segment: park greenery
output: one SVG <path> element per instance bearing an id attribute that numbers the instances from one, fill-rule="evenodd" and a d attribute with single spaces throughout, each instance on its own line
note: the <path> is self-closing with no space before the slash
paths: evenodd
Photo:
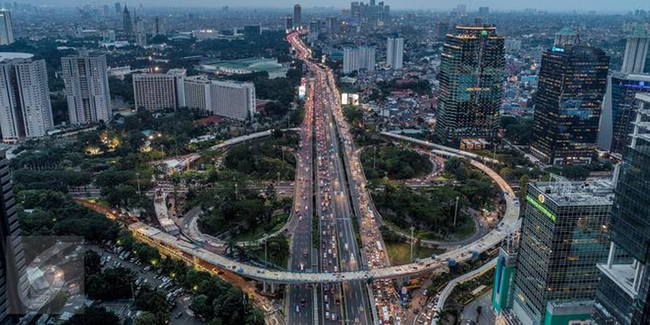
<path id="1" fill-rule="evenodd" d="M 464 196 L 460 201 L 456 227 L 453 225 L 456 197 L 461 197 L 462 193 L 455 188 L 447 186 L 416 190 L 411 189 L 401 184 L 397 184 L 390 181 L 383 181 L 383 189 L 377 188 L 371 191 L 374 202 L 379 212 L 385 220 L 399 229 L 404 233 L 408 233 L 408 229 L 412 226 L 416 228 L 418 237 L 425 239 L 444 239 L 469 225 L 473 224 L 472 219 L 464 212 L 461 207 L 469 205 L 467 200 Z"/>
<path id="2" fill-rule="evenodd" d="M 119 232 L 118 226 L 102 215 L 75 203 L 69 195 L 59 192 L 47 190 L 27 190 L 16 193 L 16 200 L 18 204 L 17 212 L 22 233 L 28 236 L 78 236 L 83 237 L 87 240 L 96 242 L 115 239 Z"/>
<path id="3" fill-rule="evenodd" d="M 386 145 L 366 147 L 361 156 L 361 161 L 365 175 L 369 179 L 374 179 L 386 177 L 393 180 L 400 180 L 423 177 L 432 171 L 433 166 L 428 157 L 420 154 L 416 151 L 391 144 Z"/>
<path id="4" fill-rule="evenodd" d="M 493 210 L 493 201 L 499 192 L 490 178 L 464 161 L 458 158 L 452 158 L 447 161 L 445 168 L 444 179 L 451 180 L 448 185 L 426 188 L 417 190 L 411 189 L 404 185 L 385 180 L 371 182 L 369 188 L 376 206 L 384 219 L 405 233 L 411 227 L 415 227 L 420 238 L 428 239 L 445 240 L 468 236 L 474 230 L 473 221 L 468 213 L 468 209 L 478 210 L 484 208 Z M 454 220 L 456 213 L 456 201 L 458 197 L 458 209 L 455 227 Z"/>
<path id="5" fill-rule="evenodd" d="M 260 140 L 251 141 L 234 146 L 227 151 L 224 161 L 225 168 L 257 178 L 264 180 L 274 180 L 278 178 L 278 174 L 281 179 L 288 180 L 293 180 L 295 171 L 295 166 L 296 162 L 293 152 L 298 144 L 298 135 L 293 132 L 284 132 L 277 130 L 271 137 Z"/>

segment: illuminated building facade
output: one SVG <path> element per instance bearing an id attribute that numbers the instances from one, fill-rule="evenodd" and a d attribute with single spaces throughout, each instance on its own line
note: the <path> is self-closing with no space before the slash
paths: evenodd
<path id="1" fill-rule="evenodd" d="M 435 130 L 438 140 L 446 144 L 458 144 L 463 139 L 469 138 L 476 139 L 491 139 L 495 137 L 498 123 L 498 111 L 501 105 L 503 93 L 503 76 L 505 63 L 504 38 L 497 35 L 495 26 L 457 26 L 455 32 L 447 35 L 443 50 L 439 75 L 440 93 L 437 106 L 437 120 Z"/>

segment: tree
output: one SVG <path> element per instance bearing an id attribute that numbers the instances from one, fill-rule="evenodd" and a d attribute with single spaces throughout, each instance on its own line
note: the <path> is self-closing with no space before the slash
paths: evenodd
<path id="1" fill-rule="evenodd" d="M 143 285 L 136 296 L 135 303 L 136 307 L 141 310 L 153 313 L 166 312 L 170 306 L 167 302 L 165 294 L 163 292 L 153 289 L 148 285 Z"/>
<path id="2" fill-rule="evenodd" d="M 106 310 L 104 307 L 95 307 L 91 306 L 85 308 L 83 314 L 76 314 L 72 316 L 69 320 L 64 323 L 64 325 L 86 325 L 90 324 L 95 325 L 119 325 L 120 323 L 119 317 L 115 314 Z"/>
<path id="3" fill-rule="evenodd" d="M 134 319 L 134 325 L 163 325 L 166 323 L 159 323 L 157 322 L 157 318 L 153 313 L 145 311 L 146 312 L 143 312 Z"/>
<path id="4" fill-rule="evenodd" d="M 92 250 L 85 250 L 84 260 L 85 276 L 93 275 L 101 272 L 101 258 L 99 254 Z"/>
<path id="5" fill-rule="evenodd" d="M 205 295 L 197 295 L 192 301 L 190 305 L 190 309 L 192 309 L 192 310 L 206 319 L 210 319 L 212 315 L 212 306 L 209 305 L 209 301 L 207 296 Z"/>

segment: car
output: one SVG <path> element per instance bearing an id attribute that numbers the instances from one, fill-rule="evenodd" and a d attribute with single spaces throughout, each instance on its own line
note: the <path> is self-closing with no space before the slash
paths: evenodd
<path id="1" fill-rule="evenodd" d="M 182 317 L 183 313 L 182 311 L 180 312 L 175 315 L 175 319 L 180 319 L 178 318 Z"/>
<path id="2" fill-rule="evenodd" d="M 299 313 L 300 311 L 299 305 L 296 305 L 295 307 L 296 313 Z"/>
<path id="3" fill-rule="evenodd" d="M 305 307 L 306 303 L 305 299 L 301 299 L 301 301 L 300 305 L 303 307 Z"/>

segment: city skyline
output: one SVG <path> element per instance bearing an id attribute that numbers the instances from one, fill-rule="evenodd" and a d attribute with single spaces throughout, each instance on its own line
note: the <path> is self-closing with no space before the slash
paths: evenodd
<path id="1" fill-rule="evenodd" d="M 594 1 L 580 0 L 570 2 L 555 0 L 540 2 L 532 0 L 512 1 L 496 3 L 492 1 L 466 1 L 431 3 L 413 0 L 387 2 L 392 8 L 402 10 L 418 10 L 449 11 L 460 5 L 466 5 L 469 12 L 476 12 L 481 7 L 489 7 L 491 12 L 499 11 L 504 12 L 519 10 L 534 9 L 553 12 L 570 12 L 575 10 L 584 12 L 593 11 L 605 13 L 625 13 L 631 10 L 648 8 L 643 0 L 625 0 L 614 2 L 603 0 Z M 349 7 L 350 1 L 346 0 L 337 0 L 329 2 L 327 6 L 323 6 L 321 2 L 313 0 L 307 1 L 301 1 L 285 0 L 271 3 L 260 0 L 249 0 L 244 4 L 240 1 L 229 0 L 217 3 L 213 3 L 203 0 L 190 0 L 184 1 L 182 6 L 178 6 L 178 2 L 171 0 L 142 0 L 137 2 L 138 7 L 141 3 L 144 7 L 163 7 L 180 8 L 207 7 L 220 8 L 224 6 L 229 6 L 233 9 L 239 8 L 246 9 L 257 8 L 292 9 L 295 4 L 300 4 L 303 10 L 311 11 L 316 8 L 326 8 L 343 9 Z M 77 0 L 24 0 L 19 3 L 49 6 L 67 6 L 76 7 L 82 5 Z"/>

